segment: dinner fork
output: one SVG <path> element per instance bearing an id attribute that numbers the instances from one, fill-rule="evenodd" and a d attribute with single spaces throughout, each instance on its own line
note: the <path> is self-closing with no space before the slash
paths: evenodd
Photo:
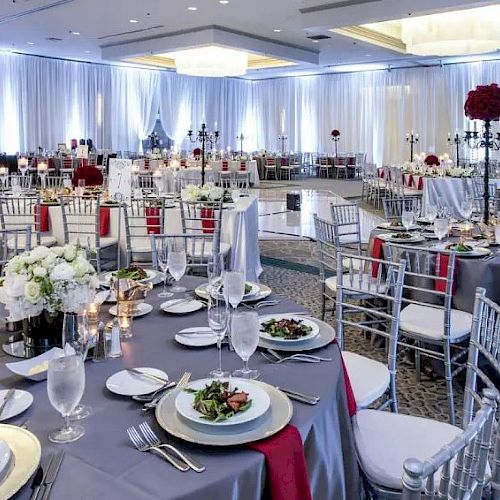
<path id="1" fill-rule="evenodd" d="M 162 394 L 157 395 L 153 400 L 143 405 L 142 410 L 144 412 L 146 412 L 150 410 L 155 408 L 160 400 L 163 396 L 163 392 Z M 191 372 L 184 372 L 184 373 L 177 383 L 177 387 L 178 389 L 182 389 L 189 381 L 191 376 Z"/>
<path id="2" fill-rule="evenodd" d="M 267 352 L 279 360 L 286 359 L 292 359 L 305 358 L 317 360 L 322 361 L 332 361 L 332 358 L 322 357 L 315 355 L 304 353 L 298 353 L 287 356 L 282 356 L 275 351 L 274 349 L 269 348 L 268 347 Z"/>
<path id="3" fill-rule="evenodd" d="M 172 445 L 167 443 L 162 443 L 159 438 L 147 422 L 144 422 L 139 425 L 139 429 L 140 429 L 147 443 L 152 446 L 159 448 L 163 448 L 167 449 L 178 456 L 181 460 L 185 462 L 190 468 L 199 473 L 205 471 L 205 466 L 194 459 L 185 453 L 181 451 Z"/>
<path id="4" fill-rule="evenodd" d="M 162 457 L 166 460 L 177 469 L 184 472 L 188 471 L 190 467 L 185 463 L 161 449 L 157 447 L 147 444 L 140 435 L 134 426 L 127 428 L 127 433 L 129 438 L 135 447 L 137 449 L 142 452 L 148 452 L 146 451 L 154 452 Z"/>

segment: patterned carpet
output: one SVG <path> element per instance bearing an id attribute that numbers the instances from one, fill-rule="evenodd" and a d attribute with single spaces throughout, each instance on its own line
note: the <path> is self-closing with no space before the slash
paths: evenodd
<path id="1" fill-rule="evenodd" d="M 314 242 L 294 240 L 261 241 L 261 253 L 264 272 L 261 276 L 261 281 L 271 287 L 275 292 L 286 296 L 307 308 L 314 316 L 319 318 L 321 313 L 321 298 L 317 273 Z M 435 377 L 432 373 L 428 376 L 423 374 L 420 384 L 416 381 L 415 372 L 412 364 L 401 356 L 398 363 L 397 388 L 398 392 L 399 412 L 407 414 L 432 418 L 444 421 L 448 420 L 446 389 L 444 379 Z M 387 359 L 384 348 L 375 346 L 358 331 L 351 331 L 346 334 L 346 349 L 385 363 Z M 463 391 L 460 383 L 456 383 L 455 391 L 456 395 L 456 408 L 460 409 L 462 405 Z M 335 321 L 330 317 L 326 320 L 335 327 Z M 460 410 L 456 415 L 460 423 Z"/>

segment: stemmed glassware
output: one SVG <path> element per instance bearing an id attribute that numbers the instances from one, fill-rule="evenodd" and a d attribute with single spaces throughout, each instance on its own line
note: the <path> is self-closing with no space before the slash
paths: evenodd
<path id="1" fill-rule="evenodd" d="M 430 204 L 426 206 L 425 212 L 426 218 L 430 221 L 428 222 L 433 223 L 437 216 L 438 210 L 436 205 L 434 205 Z"/>
<path id="2" fill-rule="evenodd" d="M 18 167 L 20 172 L 23 177 L 25 176 L 28 169 L 28 160 L 25 158 L 19 158 L 18 161 Z"/>
<path id="3" fill-rule="evenodd" d="M 174 278 L 177 283 L 182 278 L 185 273 L 187 265 L 186 252 L 183 238 L 172 238 L 169 242 L 167 264 L 170 273 Z M 186 291 L 186 287 L 175 286 L 170 290 L 174 293 L 181 293 Z"/>
<path id="4" fill-rule="evenodd" d="M 211 371 L 210 375 L 214 377 L 220 378 L 228 376 L 228 372 L 222 370 L 221 351 L 222 353 L 222 341 L 227 332 L 229 319 L 229 310 L 228 305 L 224 297 L 218 296 L 210 296 L 208 306 L 208 323 L 210 328 L 217 338 L 218 358 L 218 368 Z"/>
<path id="5" fill-rule="evenodd" d="M 233 314 L 231 327 L 232 333 L 232 340 L 235 351 L 244 363 L 244 367 L 233 372 L 234 376 L 243 378 L 252 379 L 258 378 L 260 374 L 257 370 L 253 370 L 248 367 L 248 361 L 255 351 L 257 347 L 259 339 L 259 319 L 256 311 L 238 312 Z"/>
<path id="6" fill-rule="evenodd" d="M 233 271 L 225 271 L 223 278 L 223 294 L 225 299 L 232 307 L 234 312 L 242 300 L 244 295 L 245 285 L 245 272 L 235 270 Z M 230 319 L 229 336 L 230 345 L 232 345 L 232 329 L 233 325 Z"/>
<path id="7" fill-rule="evenodd" d="M 402 223 L 406 230 L 408 232 L 413 225 L 414 223 L 415 214 L 413 211 L 409 210 L 403 210 L 402 215 Z"/>
<path id="8" fill-rule="evenodd" d="M 72 355 L 51 360 L 48 367 L 47 386 L 47 391 L 49 400 L 52 405 L 63 417 L 65 421 L 63 428 L 49 434 L 49 441 L 56 443 L 66 443 L 75 441 L 84 435 L 85 431 L 83 427 L 79 425 L 71 425 L 70 420 L 71 414 L 79 402 L 83 394 L 85 385 L 85 380 L 84 361 L 82 357 L 77 355 Z"/>
<path id="9" fill-rule="evenodd" d="M 473 201 L 471 197 L 470 196 L 466 196 L 461 205 L 461 211 L 467 225 L 467 227 L 469 226 L 471 215 L 472 217 L 473 209 Z"/>
<path id="10" fill-rule="evenodd" d="M 167 298 L 173 296 L 173 293 L 166 291 L 166 285 L 168 277 L 168 256 L 169 254 L 167 241 L 163 238 L 156 238 L 155 241 L 156 246 L 156 250 L 157 262 L 163 274 L 163 287 L 162 292 L 158 293 L 158 297 L 163 298 Z"/>
<path id="11" fill-rule="evenodd" d="M 434 232 L 439 241 L 439 242 L 448 234 L 449 228 L 449 222 L 447 218 L 436 218 L 434 221 Z"/>
<path id="12" fill-rule="evenodd" d="M 63 348 L 66 356 L 79 356 L 85 363 L 89 347 L 90 333 L 87 314 L 85 310 L 77 314 L 75 313 L 65 313 L 63 321 Z M 77 404 L 70 414 L 71 420 L 80 420 L 88 417 L 91 413 L 91 407 L 87 405 Z"/>

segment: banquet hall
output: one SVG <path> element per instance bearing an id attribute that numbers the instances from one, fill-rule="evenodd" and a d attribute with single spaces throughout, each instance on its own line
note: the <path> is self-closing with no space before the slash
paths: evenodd
<path id="1" fill-rule="evenodd" d="M 500 499 L 500 2 L 496 0 L 149 0 L 4 0 L 0 6 L 0 431 L 0 499 L 107 500 L 239 500 Z"/>

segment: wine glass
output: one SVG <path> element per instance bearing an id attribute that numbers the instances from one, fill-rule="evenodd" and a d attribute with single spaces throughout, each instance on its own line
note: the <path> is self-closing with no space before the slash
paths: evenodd
<path id="1" fill-rule="evenodd" d="M 223 273 L 224 269 L 224 256 L 221 254 L 215 254 L 212 258 L 207 264 L 208 290 L 210 296 L 213 296 L 217 294 L 221 284 L 222 279 L 221 277 Z"/>
<path id="2" fill-rule="evenodd" d="M 434 223 L 435 218 L 436 220 L 438 210 L 436 205 L 435 205 L 430 204 L 426 206 L 425 215 L 426 213 L 426 218 L 432 223 Z"/>
<path id="3" fill-rule="evenodd" d="M 80 401 L 84 391 L 85 381 L 84 362 L 82 356 L 74 355 L 54 359 L 50 361 L 48 366 L 47 387 L 48 398 L 53 407 L 62 415 L 65 421 L 63 428 L 49 434 L 49 441 L 56 443 L 66 443 L 76 441 L 84 435 L 85 431 L 83 427 L 79 425 L 71 425 L 70 420 L 70 415 Z"/>
<path id="4" fill-rule="evenodd" d="M 174 278 L 177 283 L 183 276 L 186 270 L 187 263 L 186 258 L 186 253 L 183 238 L 172 238 L 169 243 L 167 265 L 170 273 Z M 174 286 L 171 290 L 174 293 L 181 293 L 186 291 L 185 287 Z"/>
<path id="5" fill-rule="evenodd" d="M 461 205 L 461 211 L 464 218 L 468 228 L 473 209 L 473 200 L 468 196 L 466 196 L 462 202 Z"/>
<path id="6" fill-rule="evenodd" d="M 234 376 L 243 378 L 254 379 L 259 377 L 259 371 L 249 369 L 248 364 L 249 359 L 255 351 L 257 347 L 259 339 L 259 328 L 260 328 L 258 315 L 256 311 L 245 311 L 233 314 L 231 327 L 232 333 L 232 340 L 235 351 L 244 363 L 244 367 L 233 372 Z"/>
<path id="7" fill-rule="evenodd" d="M 163 274 L 163 287 L 162 292 L 158 293 L 158 297 L 165 298 L 173 296 L 173 293 L 166 291 L 166 285 L 168 277 L 168 258 L 169 254 L 167 242 L 164 238 L 155 238 L 156 252 L 157 262 Z"/>
<path id="8" fill-rule="evenodd" d="M 449 229 L 449 223 L 447 218 L 436 218 L 434 221 L 434 233 L 440 242 L 448 233 Z"/>
<path id="9" fill-rule="evenodd" d="M 245 285 L 245 274 L 240 271 L 226 271 L 224 274 L 224 296 L 234 309 L 236 309 L 242 300 L 244 295 Z"/>
<path id="10" fill-rule="evenodd" d="M 210 297 L 208 307 L 208 323 L 210 328 L 217 338 L 218 358 L 218 368 L 211 371 L 210 375 L 217 378 L 227 377 L 229 373 L 222 370 L 221 355 L 221 351 L 222 341 L 227 332 L 229 317 L 229 309 L 226 300 L 222 297 Z"/>
<path id="11" fill-rule="evenodd" d="M 90 335 L 90 331 L 88 323 L 88 317 L 85 309 L 79 313 L 64 313 L 63 324 L 63 348 L 66 356 L 71 356 L 76 355 L 81 357 L 84 363 L 88 354 Z M 87 405 L 78 404 L 69 416 L 73 420 L 80 420 L 88 417 L 91 413 L 91 407 Z"/>
<path id="12" fill-rule="evenodd" d="M 412 210 L 403 210 L 402 213 L 402 223 L 406 230 L 407 232 L 413 226 L 415 214 Z"/>

